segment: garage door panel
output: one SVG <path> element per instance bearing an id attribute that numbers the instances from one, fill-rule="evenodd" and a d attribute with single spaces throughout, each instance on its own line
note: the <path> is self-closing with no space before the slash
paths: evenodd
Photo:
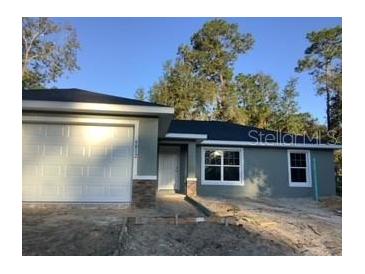
<path id="1" fill-rule="evenodd" d="M 106 157 L 107 157 L 108 153 L 107 155 L 108 148 L 105 146 L 89 146 L 88 149 L 88 157 L 92 159 L 92 160 L 97 159 L 102 159 Z"/>
<path id="2" fill-rule="evenodd" d="M 40 201 L 39 188 L 38 186 L 31 184 L 24 184 L 23 182 L 22 192 L 23 190 L 23 198 L 22 196 L 23 201 Z"/>
<path id="3" fill-rule="evenodd" d="M 84 143 L 86 140 L 86 142 L 90 140 L 94 142 L 95 143 L 109 143 L 113 138 L 114 127 L 107 127 L 95 126 L 91 125 L 86 127 L 81 125 L 72 125 L 68 126 L 68 135 L 70 138 L 72 142 L 79 142 Z M 126 134 L 122 133 L 122 138 L 126 138 Z M 117 129 L 115 130 L 119 131 L 118 127 Z"/>
<path id="4" fill-rule="evenodd" d="M 40 145 L 36 144 L 23 144 L 22 148 L 23 152 L 23 156 L 31 156 L 38 155 L 42 154 L 42 150 L 40 149 Z"/>
<path id="5" fill-rule="evenodd" d="M 39 190 L 40 190 L 40 196 L 44 198 L 46 200 L 50 200 L 57 199 L 60 195 L 59 185 L 57 184 L 52 183 L 48 182 L 43 184 L 42 185 Z"/>
<path id="6" fill-rule="evenodd" d="M 127 168 L 119 167 L 111 167 L 110 170 L 110 176 L 111 178 L 115 178 L 119 179 L 120 178 L 124 178 L 128 179 L 129 174 L 129 170 Z"/>
<path id="7" fill-rule="evenodd" d="M 24 138 L 24 137 L 29 138 L 33 137 L 33 138 L 41 136 L 45 136 L 45 125 L 33 124 L 23 124 L 22 130 L 23 136 L 23 140 Z"/>
<path id="8" fill-rule="evenodd" d="M 41 172 L 43 177 L 55 177 L 60 178 L 62 175 L 62 166 L 58 165 L 44 165 L 46 166 L 42 166 Z"/>
<path id="9" fill-rule="evenodd" d="M 24 161 L 23 159 L 23 166 L 22 170 L 23 180 L 27 178 L 25 177 L 35 177 L 39 175 L 38 172 L 39 167 L 35 164 L 34 165 L 34 161 Z M 27 181 L 26 179 L 25 181 Z"/>
<path id="10" fill-rule="evenodd" d="M 74 157 L 78 157 L 81 159 L 85 157 L 86 155 L 86 146 L 80 145 L 67 145 L 65 148 L 66 153 L 67 154 L 65 155 L 71 159 L 76 158 Z"/>
<path id="11" fill-rule="evenodd" d="M 122 200 L 128 199 L 130 189 L 126 187 L 111 187 L 110 190 L 110 196 L 109 196 L 111 200 L 115 199 L 119 199 L 118 198 Z"/>
<path id="12" fill-rule="evenodd" d="M 45 135 L 48 137 L 65 137 L 67 135 L 67 131 L 66 126 L 58 125 L 48 125 L 46 126 Z"/>
<path id="13" fill-rule="evenodd" d="M 84 166 L 74 165 L 68 165 L 65 170 L 66 174 L 66 177 L 82 177 L 84 175 L 85 171 L 84 172 L 85 167 Z"/>
<path id="14" fill-rule="evenodd" d="M 89 166 L 87 169 L 87 176 L 90 177 L 99 178 L 103 178 L 107 176 L 107 172 L 105 167 L 99 166 Z"/>
<path id="15" fill-rule="evenodd" d="M 131 202 L 131 183 L 133 136 L 133 129 L 126 127 L 107 127 L 79 125 L 51 125 L 23 124 L 23 197 L 24 201 L 107 202 Z"/>

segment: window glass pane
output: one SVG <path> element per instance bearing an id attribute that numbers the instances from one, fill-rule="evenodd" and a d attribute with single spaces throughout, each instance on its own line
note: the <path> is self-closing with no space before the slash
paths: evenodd
<path id="1" fill-rule="evenodd" d="M 218 165 L 222 164 L 221 163 L 221 152 L 219 151 L 205 151 L 205 164 Z"/>
<path id="2" fill-rule="evenodd" d="M 306 167 L 306 154 L 304 153 L 290 153 L 290 163 L 291 167 Z"/>
<path id="3" fill-rule="evenodd" d="M 238 165 L 240 164 L 239 153 L 238 151 L 224 151 L 224 165 Z"/>
<path id="4" fill-rule="evenodd" d="M 239 167 L 224 167 L 224 181 L 238 181 L 240 180 L 239 175 Z"/>
<path id="5" fill-rule="evenodd" d="M 307 181 L 306 176 L 306 169 L 304 168 L 291 168 L 291 181 L 294 182 L 305 182 Z"/>
<path id="6" fill-rule="evenodd" d="M 220 181 L 221 179 L 221 167 L 215 166 L 206 166 L 205 169 L 205 180 L 215 180 Z"/>

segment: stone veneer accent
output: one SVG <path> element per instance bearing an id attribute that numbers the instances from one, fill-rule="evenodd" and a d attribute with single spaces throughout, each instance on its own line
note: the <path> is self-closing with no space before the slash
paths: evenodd
<path id="1" fill-rule="evenodd" d="M 197 196 L 197 180 L 195 179 L 189 179 L 188 177 L 187 182 L 187 194 L 186 192 L 187 196 L 188 196 L 192 197 Z"/>
<path id="2" fill-rule="evenodd" d="M 154 207 L 156 204 L 157 182 L 156 180 L 133 180 L 132 193 L 132 202 L 135 207 L 139 208 L 143 208 Z"/>

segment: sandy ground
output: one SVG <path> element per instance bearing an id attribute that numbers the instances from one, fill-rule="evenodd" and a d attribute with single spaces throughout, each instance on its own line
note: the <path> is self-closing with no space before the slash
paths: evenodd
<path id="1" fill-rule="evenodd" d="M 129 222 L 130 218 L 123 214 L 123 209 L 117 209 L 97 207 L 93 208 L 64 208 L 55 210 L 55 207 L 23 208 L 23 255 L 56 255 L 60 256 L 67 255 L 157 255 L 281 255 L 295 255 L 297 251 L 284 243 L 275 241 L 264 237 L 259 233 L 252 232 L 237 226 L 227 226 L 223 224 L 209 223 L 185 224 L 143 224 L 137 225 Z"/>
<path id="2" fill-rule="evenodd" d="M 213 223 L 181 224 L 177 225 L 156 223 L 140 224 L 134 224 L 131 217 L 156 216 L 173 216 L 177 214 L 181 216 L 196 217 L 201 216 L 200 212 L 183 200 L 181 196 L 172 196 L 160 201 L 156 209 L 146 209 L 142 210 L 128 209 L 112 206 L 93 206 L 83 207 L 77 206 L 65 207 L 51 206 L 35 207 L 23 206 L 23 255 L 341 255 L 341 217 L 336 214 L 334 210 L 339 208 L 340 201 L 319 204 L 308 200 L 296 200 L 295 204 L 290 200 L 273 201 L 269 200 L 260 200 L 230 201 L 211 199 L 199 200 L 206 206 L 215 211 L 217 216 L 230 216 L 236 221 L 237 225 L 228 225 Z"/>
<path id="3" fill-rule="evenodd" d="M 195 224 L 182 224 L 177 226 L 173 225 L 153 224 L 141 225 L 128 227 L 128 231 L 124 240 L 124 244 L 119 255 L 144 255 L 197 256 L 219 256 L 223 255 L 228 256 L 257 255 L 297 255 L 296 250 L 284 243 L 275 241 L 264 237 L 259 233 L 251 232 L 241 227 L 233 226 L 226 226 L 222 224 L 208 223 L 199 223 Z"/>
<path id="4" fill-rule="evenodd" d="M 289 247 L 293 248 L 298 255 L 342 255 L 342 220 L 341 213 L 342 203 L 340 198 L 336 198 L 324 199 L 320 202 L 316 202 L 310 199 L 249 199 L 232 201 L 232 200 L 201 198 L 196 198 L 200 203 L 204 205 L 212 211 L 218 216 L 233 216 L 237 223 L 245 227 L 248 231 L 261 234 L 262 236 L 284 244 Z"/>

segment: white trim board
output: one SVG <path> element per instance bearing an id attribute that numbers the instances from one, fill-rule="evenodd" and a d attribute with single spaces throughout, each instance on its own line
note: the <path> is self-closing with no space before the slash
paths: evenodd
<path id="1" fill-rule="evenodd" d="M 100 118 L 94 117 L 96 118 L 76 117 L 62 117 L 44 116 L 40 116 L 22 115 L 22 122 L 29 123 L 43 123 L 66 124 L 81 124 L 98 125 L 102 126 L 103 125 L 126 126 L 130 126 L 134 128 L 133 133 L 134 131 L 133 146 L 133 159 L 132 172 L 133 180 L 137 175 L 138 164 L 139 128 L 139 121 L 137 120 L 110 119 L 104 118 Z"/>
<path id="2" fill-rule="evenodd" d="M 273 143 L 261 143 L 257 142 L 239 141 L 233 141 L 213 140 L 204 140 L 200 143 L 203 145 L 222 145 L 243 146 L 250 146 L 269 147 L 273 147 L 294 148 L 311 148 L 332 149 L 340 149 L 343 147 L 340 145 L 335 145 L 329 144 L 331 145 L 321 144 L 295 144 Z"/>
<path id="3" fill-rule="evenodd" d="M 207 139 L 207 135 L 205 134 L 195 134 L 177 133 L 167 133 L 165 136 L 165 138 L 169 138 L 184 139 Z"/>
<path id="4" fill-rule="evenodd" d="M 74 102 L 45 101 L 29 100 L 22 100 L 22 106 L 23 110 L 46 111 L 55 111 L 78 112 L 107 113 L 118 114 L 174 114 L 174 108 L 169 107 L 157 106 L 126 105 L 114 104 L 96 103 Z"/>
<path id="5" fill-rule="evenodd" d="M 133 176 L 133 180 L 157 180 L 157 176 L 155 175 L 135 175 L 137 176 Z"/>

